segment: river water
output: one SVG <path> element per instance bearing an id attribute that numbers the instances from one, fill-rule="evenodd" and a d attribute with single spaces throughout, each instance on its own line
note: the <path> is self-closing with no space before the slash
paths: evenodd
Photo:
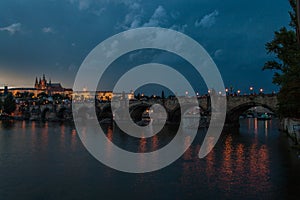
<path id="1" fill-rule="evenodd" d="M 51 200 L 64 199 L 300 199 L 300 158 L 297 151 L 288 147 L 289 140 L 284 133 L 278 132 L 278 121 L 274 119 L 270 121 L 258 121 L 254 119 L 241 119 L 239 132 L 229 131 L 224 132 L 213 150 L 203 160 L 197 157 L 201 142 L 205 133 L 204 129 L 199 130 L 196 138 L 192 145 L 181 158 L 169 166 L 159 171 L 143 174 L 132 174 L 120 172 L 109 168 L 94 159 L 83 146 L 73 126 L 67 124 L 19 121 L 15 122 L 0 122 L 0 200 L 23 199 Z M 149 139 L 132 139 L 114 126 L 104 126 L 108 138 L 118 145 L 133 151 L 143 152 L 152 151 L 159 148 L 169 142 L 174 136 L 171 130 L 167 129 L 163 132 Z"/>

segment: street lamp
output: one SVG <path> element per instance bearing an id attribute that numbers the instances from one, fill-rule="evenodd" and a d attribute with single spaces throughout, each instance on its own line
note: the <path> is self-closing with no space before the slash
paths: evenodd
<path id="1" fill-rule="evenodd" d="M 260 93 L 263 93 L 263 89 L 261 87 L 260 89 Z"/>
<path id="2" fill-rule="evenodd" d="M 250 94 L 253 94 L 253 87 L 248 88 L 250 89 Z"/>
<path id="3" fill-rule="evenodd" d="M 225 89 L 226 94 L 227 96 L 229 91 L 228 88 Z"/>
<path id="4" fill-rule="evenodd" d="M 239 96 L 241 92 L 241 91 L 239 89 L 237 92 Z"/>
<path id="5" fill-rule="evenodd" d="M 185 92 L 186 98 L 188 95 L 188 91 Z"/>

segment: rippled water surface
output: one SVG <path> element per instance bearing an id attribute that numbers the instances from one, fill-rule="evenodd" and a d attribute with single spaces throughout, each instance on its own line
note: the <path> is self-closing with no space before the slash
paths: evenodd
<path id="1" fill-rule="evenodd" d="M 285 134 L 278 132 L 278 120 L 264 121 L 258 121 L 254 119 L 240 120 L 241 126 L 239 133 L 228 131 L 224 132 L 215 147 L 206 158 L 200 160 L 197 156 L 205 130 L 199 130 L 197 137 L 190 148 L 186 151 L 182 157 L 171 165 L 159 171 L 143 174 L 130 174 L 116 171 L 105 166 L 93 158 L 83 146 L 73 126 L 65 124 L 34 122 L 20 122 L 8 123 L 0 122 L 0 200 L 21 199 L 144 199 L 288 199 L 298 199 L 300 188 L 300 160 L 295 150 L 289 150 L 287 143 L 289 142 Z M 147 152 L 155 150 L 168 143 L 174 136 L 174 130 L 168 127 L 161 133 L 149 139 L 135 139 L 128 136 L 115 127 L 104 127 L 109 139 L 122 148 L 139 152 Z M 108 145 L 106 151 L 108 157 L 111 156 Z"/>

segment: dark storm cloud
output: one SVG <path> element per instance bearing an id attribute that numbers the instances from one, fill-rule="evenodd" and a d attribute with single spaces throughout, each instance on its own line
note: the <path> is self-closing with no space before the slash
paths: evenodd
<path id="1" fill-rule="evenodd" d="M 234 0 L 193 0 L 189 1 L 179 0 L 168 1 L 154 0 L 150 1 L 132 0 L 30 0 L 26 1 L 12 0 L 2 0 L 0 4 L 0 68 L 2 82 L 13 84 L 12 77 L 2 76 L 7 71 L 26 75 L 25 81 L 44 72 L 54 79 L 61 81 L 68 86 L 72 86 L 76 71 L 87 54 L 100 42 L 108 37 L 121 31 L 136 27 L 157 26 L 174 29 L 183 32 L 196 40 L 203 45 L 216 62 L 223 76 L 226 85 L 239 85 L 242 89 L 254 84 L 258 87 L 264 86 L 270 90 L 274 89 L 271 83 L 272 72 L 262 72 L 261 67 L 268 58 L 263 45 L 272 38 L 274 31 L 288 24 L 288 10 L 290 10 L 287 0 L 282 1 L 258 0 L 249 1 L 243 0 L 238 1 Z"/>

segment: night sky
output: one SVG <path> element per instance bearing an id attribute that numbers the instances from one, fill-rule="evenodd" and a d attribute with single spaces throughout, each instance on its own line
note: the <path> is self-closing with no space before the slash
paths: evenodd
<path id="1" fill-rule="evenodd" d="M 271 58 L 265 51 L 265 43 L 272 39 L 274 31 L 283 26 L 288 26 L 289 20 L 288 11 L 291 9 L 287 0 L 274 1 L 269 0 L 169 0 L 51 0 L 0 0 L 0 86 L 7 85 L 11 87 L 28 86 L 32 87 L 36 76 L 41 76 L 44 72 L 47 77 L 51 77 L 52 82 L 60 82 L 66 87 L 72 87 L 77 70 L 90 51 L 103 40 L 119 32 L 133 28 L 142 27 L 159 27 L 170 28 L 184 33 L 196 40 L 207 50 L 219 68 L 226 86 L 232 86 L 246 92 L 251 85 L 257 88 L 263 87 L 268 92 L 279 89 L 272 84 L 272 71 L 261 71 L 261 69 L 265 61 Z M 182 66 L 188 72 L 188 67 Z M 114 74 L 113 70 L 108 76 Z"/>

